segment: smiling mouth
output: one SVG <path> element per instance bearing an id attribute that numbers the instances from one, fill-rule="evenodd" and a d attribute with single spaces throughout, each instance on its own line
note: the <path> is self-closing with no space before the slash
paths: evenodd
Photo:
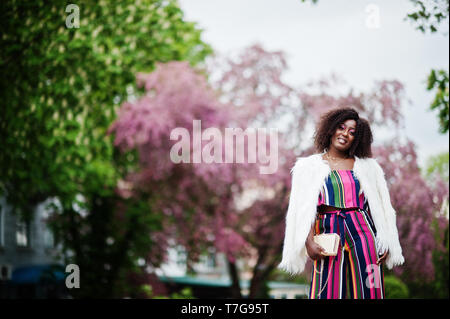
<path id="1" fill-rule="evenodd" d="M 346 144 L 347 142 L 348 141 L 344 139 L 339 137 L 338 139 L 337 137 L 337 141 L 342 144 Z"/>

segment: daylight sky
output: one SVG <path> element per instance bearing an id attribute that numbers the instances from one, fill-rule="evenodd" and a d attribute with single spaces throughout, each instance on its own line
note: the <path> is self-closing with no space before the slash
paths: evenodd
<path id="1" fill-rule="evenodd" d="M 423 165 L 427 157 L 449 149 L 449 134 L 442 135 L 438 133 L 438 121 L 435 112 L 427 111 L 434 95 L 425 89 L 427 76 L 432 67 L 449 69 L 449 35 L 423 33 L 415 29 L 410 22 L 404 20 L 406 14 L 411 12 L 413 7 L 409 0 L 321 0 L 315 5 L 297 0 L 178 0 L 187 20 L 197 22 L 198 27 L 204 30 L 202 39 L 211 45 L 219 54 L 235 54 L 244 48 L 256 43 L 261 44 L 266 50 L 273 51 L 281 50 L 286 53 L 289 70 L 284 79 L 295 88 L 310 81 L 335 73 L 346 82 L 347 87 L 355 88 L 356 92 L 362 91 L 369 92 L 377 80 L 397 80 L 404 84 L 407 99 L 411 100 L 411 104 L 405 102 L 403 107 L 405 116 L 405 135 L 415 142 L 420 164 Z M 377 138 L 382 139 L 383 133 L 374 132 L 375 145 Z M 443 30 L 448 33 L 448 20 Z"/>

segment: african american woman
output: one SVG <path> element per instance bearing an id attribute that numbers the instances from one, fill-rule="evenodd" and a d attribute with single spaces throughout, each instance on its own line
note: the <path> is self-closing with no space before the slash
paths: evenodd
<path id="1" fill-rule="evenodd" d="M 381 299 L 385 297 L 383 271 L 382 267 L 384 262 L 389 269 L 404 263 L 396 222 L 396 213 L 391 204 L 389 193 L 383 170 L 376 160 L 372 157 L 371 146 L 373 139 L 368 121 L 364 119 L 352 108 L 338 108 L 330 111 L 322 116 L 314 137 L 315 147 L 318 153 L 305 157 L 299 157 L 292 169 L 292 184 L 287 215 L 282 260 L 278 267 L 293 275 L 303 273 L 308 257 L 313 260 L 309 298 L 314 299 L 344 299 L 348 290 L 350 298 L 373 299 Z M 314 239 L 315 235 L 336 233 L 339 237 L 339 246 L 335 255 L 324 254 L 324 249 Z"/>

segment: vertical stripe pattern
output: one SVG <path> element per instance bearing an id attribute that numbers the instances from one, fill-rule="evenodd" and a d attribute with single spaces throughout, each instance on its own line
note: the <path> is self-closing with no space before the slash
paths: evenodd
<path id="1" fill-rule="evenodd" d="M 375 265 L 378 258 L 377 248 L 375 244 L 376 232 L 367 201 L 357 179 L 354 175 L 352 170 L 332 170 L 325 182 L 319 196 L 318 205 L 336 206 L 336 211 L 318 214 L 315 225 L 315 234 L 336 233 L 340 235 L 341 243 L 337 256 L 330 256 L 314 262 L 311 278 L 310 299 L 341 299 L 349 297 L 355 299 L 384 299 L 384 282 L 382 265 Z"/>
<path id="2" fill-rule="evenodd" d="M 314 261 L 314 266 L 311 279 L 310 294 L 310 299 L 342 299 L 347 297 L 347 287 L 349 292 L 349 297 L 353 299 L 380 299 L 384 298 L 384 285 L 382 265 L 376 265 L 378 256 L 375 244 L 375 238 L 376 234 L 375 229 L 371 227 L 373 223 L 367 211 L 363 210 L 354 210 L 342 211 L 329 213 L 319 214 L 316 220 L 315 227 L 316 233 L 337 233 L 344 236 L 344 241 L 340 246 L 337 256 L 329 256 L 322 259 Z"/>
<path id="3" fill-rule="evenodd" d="M 321 191 L 319 195 L 318 206 L 323 205 L 331 206 L 339 208 L 349 208 L 353 207 L 362 208 L 367 204 L 364 194 L 360 186 L 359 180 L 355 176 L 353 170 L 332 170 L 323 183 Z"/>

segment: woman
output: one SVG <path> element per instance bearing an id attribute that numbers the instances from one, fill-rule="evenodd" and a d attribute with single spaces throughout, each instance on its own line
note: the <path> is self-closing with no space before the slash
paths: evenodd
<path id="1" fill-rule="evenodd" d="M 389 193 L 382 168 L 372 156 L 371 150 L 372 134 L 367 120 L 361 118 L 353 108 L 342 108 L 330 111 L 322 116 L 315 135 L 315 146 L 319 153 L 298 158 L 292 170 L 292 187 L 286 219 L 286 227 L 282 260 L 278 267 L 294 275 L 303 272 L 308 256 L 313 260 L 313 268 L 311 277 L 310 298 L 346 298 L 347 284 L 352 298 L 376 299 L 384 297 L 384 287 L 382 266 L 384 262 L 389 269 L 404 262 L 396 225 L 396 214 L 391 204 Z M 341 238 L 336 256 L 324 256 L 322 247 L 313 241 L 314 234 L 335 233 Z"/>

